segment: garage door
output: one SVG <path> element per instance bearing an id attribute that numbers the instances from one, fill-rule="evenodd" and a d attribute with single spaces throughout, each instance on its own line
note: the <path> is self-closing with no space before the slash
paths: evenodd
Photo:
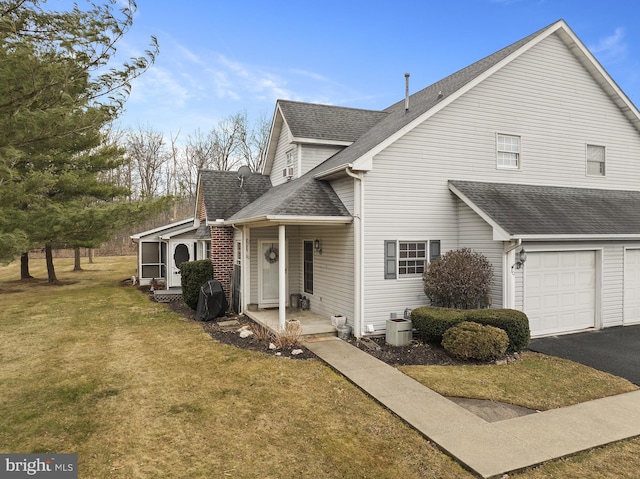
<path id="1" fill-rule="evenodd" d="M 524 309 L 529 319 L 532 337 L 580 330 L 595 327 L 596 283 L 596 255 L 594 251 L 565 251 L 563 252 L 533 252 L 528 254 L 525 270 L 525 300 Z"/>
<path id="2" fill-rule="evenodd" d="M 640 323 L 640 249 L 625 250 L 624 292 L 624 324 L 629 324 Z"/>

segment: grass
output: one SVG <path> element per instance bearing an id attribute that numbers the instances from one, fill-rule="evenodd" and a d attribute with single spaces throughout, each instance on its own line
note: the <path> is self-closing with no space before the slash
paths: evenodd
<path id="1" fill-rule="evenodd" d="M 400 370 L 430 388 L 443 395 L 451 397 L 470 397 L 500 401 L 542 411 L 576 404 L 594 399 L 636 390 L 639 388 L 626 380 L 588 367 L 574 362 L 533 352 L 525 351 L 519 360 L 508 364 L 497 365 L 434 366 L 401 366 Z"/>
<path id="2" fill-rule="evenodd" d="M 405 424 L 318 361 L 298 361 L 241 350 L 213 341 L 198 324 L 186 321 L 130 286 L 120 286 L 119 281 L 135 273 L 135 258 L 96 258 L 94 265 L 83 265 L 86 271 L 73 274 L 71 260 L 56 259 L 56 269 L 63 286 L 50 286 L 41 280 L 18 282 L 19 264 L 0 268 L 0 452 L 78 452 L 80 478 L 202 478 L 223 477 L 246 478 L 314 477 L 323 478 L 469 478 L 473 476 Z M 584 391 L 600 396 L 617 392 L 618 379 L 567 363 L 527 353 L 521 361 L 510 365 L 469 368 L 415 368 L 405 371 L 438 388 L 500 400 L 505 389 L 513 402 L 528 401 L 537 388 L 552 386 L 559 375 L 567 376 L 556 396 L 567 402 L 583 400 Z M 535 478 L 552 477 L 633 477 L 637 474 L 640 440 L 625 441 L 550 463 L 509 477 Z M 39 278 L 46 278 L 43 261 L 31 260 L 32 273 Z M 523 383 L 519 389 L 509 387 L 515 383 Z M 498 383 L 506 375 L 510 380 Z"/>
<path id="3" fill-rule="evenodd" d="M 72 261 L 56 260 L 57 273 L 64 286 L 49 286 L 40 281 L 16 282 L 18 264 L 0 268 L 0 296 L 2 300 L 0 326 L 0 451 L 21 453 L 44 452 L 78 452 L 80 478 L 195 478 L 364 477 L 470 477 L 460 466 L 341 377 L 317 361 L 297 361 L 241 350 L 213 341 L 197 323 L 185 321 L 130 286 L 120 286 L 118 282 L 134 273 L 135 258 L 97 258 L 95 265 L 83 265 L 85 272 L 71 273 Z M 32 259 L 32 275 L 45 278 L 43 265 Z"/>

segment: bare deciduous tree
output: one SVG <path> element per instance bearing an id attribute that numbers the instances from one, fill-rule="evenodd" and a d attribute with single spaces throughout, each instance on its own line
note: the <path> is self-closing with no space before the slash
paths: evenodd
<path id="1" fill-rule="evenodd" d="M 140 196 L 145 197 L 155 197 L 160 194 L 163 182 L 163 170 L 170 156 L 162 133 L 154 130 L 148 126 L 145 128 L 140 126 L 137 130 L 132 130 L 127 133 L 126 138 L 126 145 L 127 153 L 132 161 L 140 182 Z"/>

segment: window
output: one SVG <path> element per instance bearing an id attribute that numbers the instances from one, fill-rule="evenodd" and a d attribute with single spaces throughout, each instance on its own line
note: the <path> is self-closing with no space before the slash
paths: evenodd
<path id="1" fill-rule="evenodd" d="M 497 134 L 497 166 L 500 168 L 512 168 L 516 169 L 520 167 L 520 137 L 500 134 Z"/>
<path id="2" fill-rule="evenodd" d="M 388 240 L 384 242 L 385 279 L 393 279 L 405 277 L 421 277 L 426 270 L 428 261 L 432 261 L 440 256 L 440 240 L 411 242 L 405 241 Z"/>
<path id="3" fill-rule="evenodd" d="M 166 278 L 166 244 L 159 242 L 143 242 L 141 254 L 142 278 Z"/>
<path id="4" fill-rule="evenodd" d="M 313 294 L 313 261 L 314 256 L 313 241 L 304 241 L 303 246 L 303 286 L 304 292 L 309 294 Z"/>
<path id="5" fill-rule="evenodd" d="M 605 176 L 605 146 L 587 145 L 587 175 L 592 176 Z"/>
<path id="6" fill-rule="evenodd" d="M 421 275 L 425 272 L 427 243 L 425 242 L 399 242 L 399 251 L 398 272 L 400 276 L 406 276 Z"/>
<path id="7" fill-rule="evenodd" d="M 295 150 L 291 150 L 286 153 L 286 166 L 289 167 L 293 167 L 294 165 L 294 160 Z"/>

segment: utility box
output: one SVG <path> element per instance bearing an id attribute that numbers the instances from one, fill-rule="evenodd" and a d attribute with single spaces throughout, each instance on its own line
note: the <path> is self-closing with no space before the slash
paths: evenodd
<path id="1" fill-rule="evenodd" d="M 409 345 L 412 339 L 412 321 L 400 318 L 388 319 L 386 322 L 386 342 L 393 346 L 404 346 Z"/>

